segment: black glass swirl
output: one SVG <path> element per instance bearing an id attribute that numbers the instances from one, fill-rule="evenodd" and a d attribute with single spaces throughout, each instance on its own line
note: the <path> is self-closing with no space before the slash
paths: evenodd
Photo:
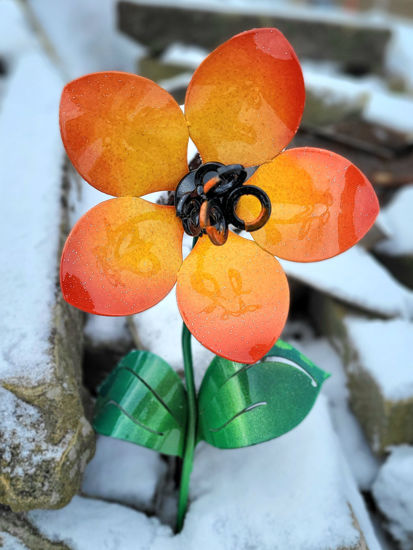
<path id="1" fill-rule="evenodd" d="M 229 224 L 240 230 L 256 231 L 262 227 L 268 220 L 271 213 L 271 203 L 267 194 L 261 189 L 255 186 L 246 184 L 248 177 L 248 171 L 240 164 L 226 165 L 216 162 L 209 162 L 190 172 L 180 181 L 175 192 L 175 206 L 177 216 L 181 218 L 184 230 L 190 236 L 196 237 L 207 234 L 214 245 L 223 245 L 228 237 L 228 228 Z M 246 222 L 237 215 L 236 211 L 239 200 L 243 195 L 251 195 L 256 197 L 261 205 L 260 213 L 256 219 Z"/>

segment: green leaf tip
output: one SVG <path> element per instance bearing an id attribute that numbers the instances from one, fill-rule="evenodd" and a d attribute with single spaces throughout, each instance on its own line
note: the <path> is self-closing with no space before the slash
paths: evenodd
<path id="1" fill-rule="evenodd" d="M 314 364 L 308 357 L 288 343 L 280 339 L 276 343 L 263 359 L 264 362 L 267 357 L 279 357 L 291 361 L 300 367 L 308 371 L 320 385 L 331 376 L 331 374 L 323 370 Z"/>

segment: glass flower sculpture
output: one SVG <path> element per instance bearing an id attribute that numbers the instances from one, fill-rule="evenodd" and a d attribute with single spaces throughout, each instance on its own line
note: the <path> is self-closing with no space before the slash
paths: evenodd
<path id="1" fill-rule="evenodd" d="M 304 417 L 315 397 L 307 402 L 299 391 L 294 402 L 293 379 L 288 382 L 289 404 L 284 401 L 285 423 L 276 429 L 273 422 L 283 422 L 280 406 L 268 418 L 269 430 L 264 430 L 265 407 L 275 395 L 282 399 L 278 389 L 264 399 L 251 394 L 258 387 L 268 392 L 272 383 L 259 371 L 241 366 L 255 363 L 272 352 L 286 322 L 289 306 L 288 282 L 276 257 L 299 262 L 319 261 L 340 254 L 358 242 L 372 226 L 380 207 L 370 182 L 351 162 L 332 152 L 314 148 L 285 148 L 298 130 L 304 107 L 305 93 L 301 68 L 292 46 L 277 29 L 266 28 L 249 30 L 233 37 L 213 51 L 196 70 L 186 93 L 184 113 L 172 97 L 155 83 L 136 75 L 119 72 L 91 73 L 67 84 L 63 91 L 60 109 L 61 135 L 69 158 L 81 176 L 99 190 L 115 197 L 92 208 L 74 226 L 64 247 L 61 264 L 61 286 L 65 300 L 82 310 L 99 315 L 120 316 L 136 314 L 156 305 L 175 285 L 179 309 L 187 330 L 218 356 L 202 385 L 197 412 L 189 357 L 185 361 L 188 403 L 175 410 L 184 427 L 177 438 L 171 436 L 180 430 L 168 423 L 149 428 L 148 406 L 127 411 L 121 395 L 133 391 L 135 379 L 146 379 L 146 388 L 157 386 L 157 397 L 167 402 L 169 392 L 161 390 L 182 383 L 159 361 L 147 379 L 147 356 L 134 356 L 103 386 L 97 425 L 97 430 L 183 457 L 199 438 L 221 447 L 250 445 L 284 433 Z M 275 356 L 286 357 L 286 350 L 319 383 L 325 378 L 311 363 L 279 340 Z M 156 205 L 140 197 L 161 190 L 175 191 L 175 206 Z M 241 392 L 234 390 L 214 403 L 213 395 L 225 379 L 235 385 L 234 373 L 239 374 Z M 197 147 L 203 164 L 194 171 L 188 170 L 187 151 L 189 136 Z M 197 241 L 188 258 L 182 260 L 182 241 L 184 231 Z M 253 240 L 244 238 L 242 230 L 251 232 Z M 304 402 L 306 412 L 296 413 Z M 183 387 L 176 392 L 182 402 Z"/>
<path id="2" fill-rule="evenodd" d="M 368 231 L 378 214 L 378 202 L 369 181 L 349 160 L 328 151 L 311 148 L 284 149 L 293 137 L 303 114 L 305 94 L 301 67 L 291 45 L 277 29 L 255 29 L 233 37 L 208 56 L 194 74 L 187 90 L 184 115 L 175 100 L 155 83 L 139 76 L 118 72 L 92 73 L 69 83 L 63 91 L 60 114 L 61 133 L 68 156 L 82 177 L 99 190 L 117 197 L 92 208 L 74 227 L 64 247 L 61 266 L 61 284 L 65 300 L 84 311 L 104 315 L 130 315 L 146 310 L 164 298 L 177 282 L 177 300 L 182 317 L 192 334 L 211 351 L 232 360 L 253 364 L 262 357 L 280 336 L 288 315 L 289 293 L 286 277 L 276 257 L 303 262 L 327 259 L 350 248 Z M 177 190 L 179 215 L 174 207 L 155 205 L 137 197 L 159 190 Z M 197 147 L 205 165 L 188 176 L 187 151 L 189 135 Z M 202 236 L 187 259 L 182 263 L 182 231 Z M 253 232 L 255 244 L 227 229 L 230 223 Z M 260 166 L 245 184 L 245 167 Z M 262 210 L 256 217 L 257 202 Z"/>

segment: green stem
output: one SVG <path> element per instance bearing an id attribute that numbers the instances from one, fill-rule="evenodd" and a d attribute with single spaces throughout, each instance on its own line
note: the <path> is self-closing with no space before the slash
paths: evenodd
<path id="1" fill-rule="evenodd" d="M 190 477 L 193 466 L 194 451 L 196 440 L 197 409 L 196 402 L 196 393 L 194 381 L 194 377 L 191 344 L 191 334 L 184 322 L 182 332 L 182 347 L 184 363 L 184 369 L 188 399 L 188 418 L 182 468 L 178 506 L 177 527 L 177 532 L 181 531 L 186 513 L 188 500 Z"/>

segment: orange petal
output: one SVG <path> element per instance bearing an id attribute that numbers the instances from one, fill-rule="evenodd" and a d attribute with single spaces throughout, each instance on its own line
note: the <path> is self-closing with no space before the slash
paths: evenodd
<path id="1" fill-rule="evenodd" d="M 91 313 L 112 316 L 130 315 L 147 309 L 159 302 L 169 292 L 176 282 L 177 273 L 182 262 L 182 243 L 183 229 L 173 207 L 156 205 L 139 198 L 125 197 L 108 200 L 91 209 L 79 220 L 70 233 L 63 250 L 61 262 L 61 287 L 65 300 L 78 308 Z"/>
<path id="2" fill-rule="evenodd" d="M 272 204 L 272 212 L 269 220 L 263 228 L 251 234 L 259 245 L 274 255 L 289 260 L 303 262 L 317 261 L 329 258 L 343 252 L 355 244 L 365 235 L 372 225 L 379 211 L 379 204 L 373 188 L 361 171 L 345 158 L 329 151 L 315 148 L 298 148 L 285 151 L 271 162 L 260 167 L 247 183 L 260 187 L 268 194 Z M 237 212 L 240 217 L 251 217 L 253 213 L 250 203 L 240 201 Z"/>
<path id="3" fill-rule="evenodd" d="M 60 125 L 63 142 L 70 159 L 81 176 L 100 191 L 117 196 L 139 196 L 159 190 L 174 190 L 178 182 L 188 171 L 186 158 L 189 133 L 185 119 L 180 108 L 171 95 L 150 80 L 136 75 L 120 72 L 103 72 L 86 75 L 67 84 L 63 90 L 60 107 Z"/>
<path id="4" fill-rule="evenodd" d="M 300 65 L 293 49 L 281 32 L 271 27 L 247 31 L 235 36 L 220 46 L 208 56 L 196 71 L 188 87 L 185 104 L 185 112 L 190 128 L 190 134 L 198 149 L 204 162 L 217 161 L 227 164 L 239 163 L 245 166 L 254 166 L 270 160 L 288 144 L 296 132 L 300 122 L 304 106 L 305 94 L 303 78 Z"/>
<path id="5" fill-rule="evenodd" d="M 222 246 L 214 246 L 206 236 L 200 238 L 192 252 L 184 262 L 178 274 L 177 293 L 178 306 L 184 321 L 193 335 L 206 347 L 215 353 L 228 359 L 243 363 L 253 363 L 260 359 L 273 345 L 278 338 L 286 321 L 289 305 L 289 290 L 286 277 L 278 261 L 251 241 L 242 238 L 230 232 L 226 243 Z"/>

